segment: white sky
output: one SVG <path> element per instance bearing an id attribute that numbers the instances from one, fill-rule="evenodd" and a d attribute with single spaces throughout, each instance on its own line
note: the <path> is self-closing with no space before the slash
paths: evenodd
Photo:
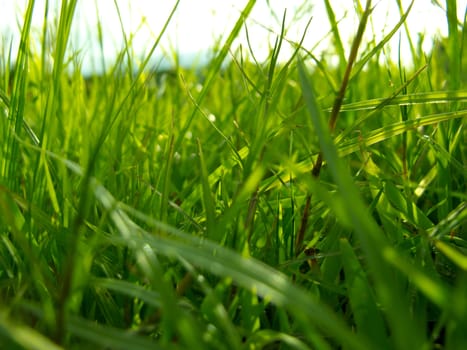
<path id="1" fill-rule="evenodd" d="M 175 49 L 188 65 L 196 54 L 205 53 L 215 40 L 228 35 L 247 0 L 181 0 L 176 13 L 160 45 L 158 54 L 164 53 L 168 55 Z M 287 8 L 287 38 L 298 43 L 303 33 L 305 25 L 309 18 L 313 18 L 307 34 L 304 46 L 316 55 L 329 44 L 325 41 L 316 46 L 330 31 L 323 0 L 258 0 L 247 23 L 250 40 L 256 57 L 260 60 L 264 59 L 280 28 L 283 11 Z M 97 22 L 102 23 L 106 61 L 111 62 L 123 45 L 122 35 L 114 0 L 78 0 L 78 6 L 75 15 L 70 45 L 75 50 L 80 49 L 84 70 L 99 69 L 97 43 Z M 136 55 L 141 56 L 149 50 L 160 31 L 176 0 L 116 0 L 120 10 L 126 35 L 134 34 L 133 48 Z M 443 10 L 433 5 L 431 0 L 416 0 L 408 19 L 408 25 L 415 41 L 418 32 L 428 35 L 447 35 L 447 24 Z M 3 39 L 0 43 L 0 50 L 7 50 L 12 36 L 17 43 L 18 27 L 22 20 L 27 0 L 0 0 L 0 33 Z M 371 25 L 374 31 L 366 30 L 367 38 L 381 39 L 397 22 L 400 16 L 396 0 L 373 0 L 374 9 Z M 339 25 L 345 45 L 349 42 L 358 25 L 358 19 L 354 12 L 354 0 L 331 0 L 337 19 L 341 20 Z M 45 0 L 36 0 L 33 25 L 33 35 L 39 37 L 44 16 L 44 8 Z M 457 0 L 458 18 L 462 23 L 467 5 L 467 0 Z M 58 13 L 60 0 L 50 0 L 52 14 Z M 391 44 L 393 55 L 397 54 L 399 37 L 397 34 Z M 247 48 L 244 30 L 236 43 Z M 402 48 L 404 56 L 408 56 L 408 47 L 402 34 Z M 282 59 L 287 59 L 290 52 L 286 46 L 282 54 Z M 405 9 L 411 1 L 401 0 Z M 304 3 L 308 10 L 297 11 Z M 424 48 L 428 50 L 430 40 L 427 38 Z M 276 18 L 271 14 L 270 7 L 274 10 Z M 361 0 L 362 7 L 366 1 Z M 444 5 L 445 0 L 438 1 Z"/>

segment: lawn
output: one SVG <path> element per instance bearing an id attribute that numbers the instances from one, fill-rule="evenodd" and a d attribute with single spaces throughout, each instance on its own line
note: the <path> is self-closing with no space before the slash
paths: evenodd
<path id="1" fill-rule="evenodd" d="M 277 28 L 277 39 L 266 61 L 255 61 L 254 48 L 233 49 L 255 0 L 249 1 L 232 29 L 215 50 L 212 61 L 197 69 L 178 66 L 164 72 L 151 69 L 150 55 L 139 60 L 132 56 L 131 36 L 113 64 L 101 75 L 85 76 L 82 72 L 80 52 L 70 52 L 67 47 L 76 1 L 63 1 L 59 18 L 44 30 L 40 48 L 30 40 L 33 0 L 29 2 L 21 28 L 21 44 L 17 52 L 3 48 L 0 69 L 0 349 L 463 349 L 467 348 L 467 215 L 466 190 L 467 38 L 466 23 L 457 21 L 455 0 L 446 0 L 445 8 L 450 34 L 435 41 L 431 52 L 424 52 L 413 38 L 411 62 L 394 61 L 388 54 L 387 41 L 400 30 L 412 35 L 404 20 L 409 9 L 402 8 L 401 22 L 380 42 L 362 41 L 363 31 L 370 31 L 371 1 L 362 5 L 350 50 L 345 50 L 331 5 L 327 7 L 334 45 L 318 57 L 297 41 L 288 61 L 277 59 L 287 41 L 287 27 Z M 150 53 L 160 44 L 156 39 Z"/>

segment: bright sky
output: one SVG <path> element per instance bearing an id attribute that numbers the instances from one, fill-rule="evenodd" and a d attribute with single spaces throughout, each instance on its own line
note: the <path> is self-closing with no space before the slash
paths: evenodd
<path id="1" fill-rule="evenodd" d="M 103 31 L 106 62 L 111 62 L 123 45 L 122 33 L 115 4 L 118 3 L 126 36 L 134 35 L 132 46 L 136 55 L 141 56 L 150 49 L 176 1 L 172 0 L 79 0 L 75 16 L 70 45 L 75 50 L 81 50 L 84 70 L 99 69 L 99 58 L 97 25 L 100 20 Z M 175 16 L 162 40 L 158 53 L 160 63 L 161 52 L 169 57 L 174 50 L 178 51 L 185 65 L 196 64 L 194 57 L 199 56 L 203 59 L 215 40 L 228 35 L 247 0 L 181 0 Z M 264 59 L 280 28 L 283 12 L 287 9 L 286 25 L 288 39 L 298 42 L 303 34 L 306 22 L 312 17 L 311 24 L 307 33 L 304 46 L 316 55 L 327 46 L 326 36 L 330 29 L 324 7 L 324 1 L 288 0 L 258 0 L 247 22 L 247 26 L 251 45 L 258 60 Z M 424 33 L 427 37 L 447 34 L 447 26 L 444 11 L 429 0 L 416 0 L 407 22 L 414 40 L 417 38 L 417 33 Z M 17 43 L 19 23 L 21 24 L 27 0 L 0 0 L 2 20 L 0 24 L 0 33 L 3 39 L 0 43 L 0 50 L 7 51 L 12 37 Z M 381 39 L 385 33 L 389 32 L 398 21 L 400 14 L 396 0 L 373 0 L 374 10 L 371 24 L 373 31 L 367 30 L 367 38 Z M 358 27 L 358 18 L 354 12 L 354 0 L 331 0 L 346 45 Z M 33 35 L 39 37 L 44 16 L 45 0 L 36 0 L 33 25 Z M 462 23 L 467 9 L 467 0 L 457 0 L 458 18 Z M 58 13 L 61 1 L 51 0 L 50 14 Z M 396 35 L 391 44 L 393 56 L 397 54 L 400 35 Z M 401 45 L 403 54 L 407 57 L 409 53 L 404 34 L 401 34 Z M 235 43 L 247 49 L 245 30 Z M 281 57 L 286 60 L 290 54 L 289 48 L 285 47 Z M 404 10 L 410 4 L 410 0 L 401 0 Z M 429 50 L 430 39 L 425 41 L 424 49 Z M 445 1 L 440 0 L 441 5 L 445 7 Z M 362 7 L 366 1 L 361 0 Z"/>

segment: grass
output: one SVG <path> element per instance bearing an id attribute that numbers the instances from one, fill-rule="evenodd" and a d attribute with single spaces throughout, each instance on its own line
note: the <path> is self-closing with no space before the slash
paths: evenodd
<path id="1" fill-rule="evenodd" d="M 4 50 L 0 70 L 0 173 L 0 348 L 15 349 L 105 348 L 109 349 L 463 349 L 467 344 L 465 325 L 467 321 L 466 163 L 464 118 L 467 114 L 465 23 L 457 23 L 455 1 L 445 2 L 450 37 L 439 40 L 429 54 L 413 46 L 413 64 L 409 68 L 384 56 L 388 40 L 401 28 L 411 34 L 405 23 L 406 9 L 401 8 L 401 20 L 381 43 L 359 41 L 371 12 L 370 1 L 360 11 L 360 28 L 353 40 L 352 53 L 347 57 L 331 3 L 325 2 L 335 44 L 319 59 L 299 43 L 287 63 L 277 59 L 287 39 L 285 20 L 267 61 L 247 60 L 245 52 L 231 48 L 255 2 L 248 2 L 230 34 L 217 50 L 212 62 L 196 71 L 177 66 L 163 74 L 148 70 L 149 56 L 138 65 L 131 55 L 131 37 L 125 35 L 125 47 L 114 64 L 101 76 L 83 77 L 80 53 L 69 53 L 66 48 L 76 1 L 63 1 L 55 32 L 46 26 L 38 52 L 29 38 L 33 0 L 25 13 L 18 53 Z M 337 67 L 327 63 L 331 54 L 340 58 Z M 52 55 L 54 64 L 50 70 L 45 58 Z M 157 47 L 170 18 L 150 52 Z"/>

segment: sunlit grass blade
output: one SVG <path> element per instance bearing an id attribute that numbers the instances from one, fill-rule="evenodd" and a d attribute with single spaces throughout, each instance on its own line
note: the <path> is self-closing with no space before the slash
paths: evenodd
<path id="1" fill-rule="evenodd" d="M 456 112 L 450 112 L 424 116 L 424 117 L 398 122 L 372 131 L 359 137 L 351 139 L 352 140 L 342 142 L 339 146 L 340 155 L 347 155 L 358 150 L 358 144 L 363 144 L 366 146 L 370 146 L 406 132 L 411 131 L 423 126 L 431 125 L 445 121 L 449 121 L 455 119 L 459 119 L 467 116 L 467 110 L 463 110 Z"/>
<path id="2" fill-rule="evenodd" d="M 419 346 L 424 342 L 420 327 L 409 314 L 408 302 L 400 285 L 395 284 L 392 279 L 396 277 L 382 257 L 382 253 L 388 251 L 395 256 L 399 256 L 397 252 L 389 245 L 380 229 L 369 215 L 348 171 L 344 166 L 338 155 L 337 149 L 333 143 L 328 127 L 317 104 L 315 94 L 306 74 L 304 64 L 299 62 L 300 81 L 309 113 L 318 134 L 322 151 L 334 180 L 346 203 L 345 208 L 351 220 L 351 224 L 361 243 L 372 272 L 371 276 L 375 283 L 375 290 L 380 301 L 385 307 L 385 313 L 394 336 L 394 341 L 397 347 L 407 349 Z M 407 321 L 403 325 L 400 321 L 401 317 Z"/>
<path id="3" fill-rule="evenodd" d="M 449 46 L 450 68 L 449 87 L 453 90 L 458 89 L 460 84 L 460 76 L 462 71 L 461 62 L 461 50 L 458 26 L 457 13 L 457 0 L 447 0 L 446 3 L 446 14 L 448 26 L 449 38 Z"/>
<path id="4" fill-rule="evenodd" d="M 398 31 L 401 26 L 406 22 L 406 19 L 410 12 L 415 0 L 412 0 L 410 4 L 405 12 L 401 17 L 398 23 L 394 27 L 375 47 L 361 59 L 357 63 L 353 71 L 350 79 L 352 80 L 358 76 L 358 75 L 371 58 L 378 54 L 382 49 L 389 41 Z"/>
<path id="5" fill-rule="evenodd" d="M 434 246 L 441 252 L 450 260 L 455 264 L 461 269 L 465 271 L 467 271 L 467 252 L 462 252 L 457 249 L 454 247 L 442 241 L 435 241 Z"/>
<path id="6" fill-rule="evenodd" d="M 455 232 L 462 228 L 462 224 L 467 221 L 467 203 L 464 193 L 463 201 L 445 218 L 438 223 L 429 233 L 430 237 L 437 239 L 440 239 L 444 236 L 451 236 Z M 453 236 L 449 238 L 454 238 Z"/>
<path id="7" fill-rule="evenodd" d="M 331 26 L 331 30 L 334 37 L 336 49 L 338 54 L 339 60 L 341 63 L 341 67 L 345 66 L 346 60 L 345 53 L 341 37 L 333 8 L 329 0 L 325 0 L 325 5 L 328 18 Z"/>
<path id="8" fill-rule="evenodd" d="M 64 1 L 61 3 L 60 14 L 58 21 L 58 26 L 56 34 L 54 50 L 52 54 L 53 56 L 53 65 L 52 74 L 50 82 L 50 88 L 47 92 L 46 103 L 42 117 L 39 138 L 43 144 L 43 148 L 48 146 L 43 142 L 49 140 L 45 137 L 46 129 L 49 123 L 57 124 L 63 127 L 63 120 L 57 117 L 56 113 L 59 106 L 59 100 L 58 96 L 60 92 L 60 88 L 62 79 L 62 75 L 65 70 L 65 56 L 70 34 L 74 14 L 77 2 L 77 0 L 73 0 L 71 1 Z"/>
<path id="9" fill-rule="evenodd" d="M 6 147 L 6 152 L 7 156 L 3 159 L 1 169 L 1 176 L 13 191 L 19 188 L 16 176 L 20 162 L 20 155 L 16 138 L 16 135 L 20 135 L 22 129 L 24 116 L 27 78 L 29 56 L 28 54 L 30 42 L 30 33 L 33 14 L 34 2 L 29 0 L 24 17 L 24 22 L 21 31 L 20 43 L 18 49 L 18 53 L 16 58 L 15 69 L 16 74 L 13 77 L 12 91 L 10 108 L 7 109 L 8 117 L 8 126 L 9 130 L 7 134 Z M 3 119 L 1 122 L 4 123 Z"/>
<path id="10" fill-rule="evenodd" d="M 420 104 L 426 105 L 431 104 L 442 104 L 458 102 L 467 101 L 467 91 L 463 91 L 436 92 L 424 92 L 394 96 L 387 103 L 385 98 L 381 98 L 350 103 L 342 105 L 342 111 L 358 111 L 376 108 L 383 103 L 387 106 L 395 105 L 398 106 Z M 330 112 L 330 109 L 326 110 Z"/>
<path id="11" fill-rule="evenodd" d="M 131 237 L 132 241 L 140 246 L 148 245 L 153 249 L 161 254 L 175 257 L 179 255 L 196 265 L 219 276 L 229 276 L 239 285 L 249 290 L 253 290 L 278 306 L 287 307 L 301 322 L 305 322 L 302 326 L 306 328 L 306 323 L 311 321 L 314 326 L 332 333 L 334 337 L 346 343 L 349 347 L 357 348 L 362 345 L 361 340 L 352 335 L 335 315 L 330 312 L 325 306 L 320 304 L 310 295 L 290 284 L 288 279 L 277 271 L 257 261 L 244 258 L 240 255 L 203 240 L 194 240 L 178 233 L 178 239 L 165 239 L 159 236 L 149 236 L 144 234 L 140 237 Z M 173 229 L 165 228 L 167 232 L 174 234 L 176 233 Z"/>

